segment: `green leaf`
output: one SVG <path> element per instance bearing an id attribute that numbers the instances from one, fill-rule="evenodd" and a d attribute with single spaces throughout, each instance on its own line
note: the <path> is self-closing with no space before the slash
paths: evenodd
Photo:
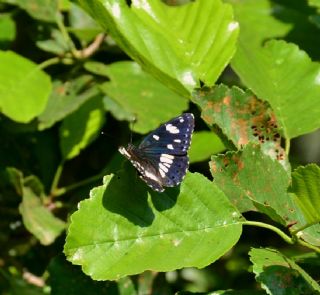
<path id="1" fill-rule="evenodd" d="M 40 40 L 36 41 L 36 45 L 41 49 L 45 51 L 50 52 L 57 55 L 62 55 L 70 50 L 67 42 L 59 29 L 52 29 L 50 32 L 50 38 L 45 40 Z"/>
<path id="2" fill-rule="evenodd" d="M 40 114 L 38 118 L 39 122 L 39 129 L 42 130 L 50 127 L 70 114 L 78 109 L 83 103 L 92 98 L 97 96 L 101 96 L 99 89 L 93 84 L 93 77 L 89 75 L 84 75 L 70 81 L 62 82 L 58 80 L 53 82 L 53 90 L 50 97 L 47 105 L 44 111 Z"/>
<path id="3" fill-rule="evenodd" d="M 138 64 L 131 62 L 118 62 L 110 65 L 103 71 L 110 77 L 111 81 L 104 83 L 101 87 L 102 91 L 124 109 L 125 114 L 131 114 L 135 115 L 136 119 L 133 130 L 140 133 L 146 133 L 158 127 L 162 123 L 178 115 L 188 108 L 188 101 L 183 97 L 173 92 L 151 76 L 143 71 Z"/>
<path id="4" fill-rule="evenodd" d="M 127 110 L 122 107 L 118 102 L 107 95 L 106 94 L 103 98 L 103 102 L 105 110 L 110 112 L 113 116 L 115 118 L 120 121 L 126 120 L 127 121 L 134 122 L 135 118 L 135 116 Z"/>
<path id="5" fill-rule="evenodd" d="M 72 265 L 72 264 L 66 261 L 64 255 L 60 255 L 51 260 L 49 267 L 49 272 L 50 276 L 49 280 L 51 288 L 51 295 L 76 295 L 99 294 L 104 295 L 113 294 L 117 294 L 117 284 L 114 282 L 100 282 L 94 281 L 84 274 L 81 271 L 80 267 Z"/>
<path id="6" fill-rule="evenodd" d="M 242 151 L 234 152 L 229 152 L 224 155 L 213 156 L 210 164 L 211 172 L 214 178 L 214 182 L 219 186 L 230 199 L 235 206 L 242 212 L 258 209 L 257 210 L 268 215 L 272 219 L 283 224 L 289 224 L 294 221 L 289 213 L 294 211 L 295 207 L 291 198 L 287 193 L 287 188 L 290 181 L 290 176 L 279 163 L 263 153 L 258 146 L 248 145 Z"/>
<path id="7" fill-rule="evenodd" d="M 181 6 L 175 7 L 168 6 L 160 1 L 141 0 L 133 1 L 130 8 L 124 0 L 91 1 L 85 0 L 76 1 L 97 20 L 104 29 L 108 31 L 120 47 L 147 71 L 160 80 L 164 84 L 181 94 L 188 96 L 192 89 L 199 84 L 200 80 L 209 85 L 213 85 L 234 54 L 236 41 L 238 33 L 238 25 L 233 19 L 232 6 L 224 4 L 219 0 L 214 1 L 200 0 Z"/>
<path id="8" fill-rule="evenodd" d="M 295 201 L 301 209 L 308 223 L 316 223 L 320 222 L 320 168 L 315 164 L 311 164 L 304 167 L 298 167 L 292 174 L 292 186 L 290 191 L 295 194 Z"/>
<path id="9" fill-rule="evenodd" d="M 11 51 L 0 51 L 0 111 L 13 120 L 19 122 L 26 123 L 30 121 L 44 110 L 51 90 L 51 83 L 50 78 L 46 73 L 41 70 L 31 61 Z"/>
<path id="10" fill-rule="evenodd" d="M 42 187 L 39 184 L 41 183 L 34 177 L 29 179 L 29 181 L 25 182 L 23 189 L 23 196 L 22 201 L 19 207 L 19 210 L 22 216 L 24 224 L 28 231 L 34 235 L 43 245 L 48 245 L 52 243 L 61 233 L 65 228 L 65 223 L 61 220 L 57 218 L 42 204 L 41 197 L 43 197 Z"/>
<path id="11" fill-rule="evenodd" d="M 299 237 L 314 245 L 320 246 L 320 225 L 316 224 L 302 230 L 308 222 L 294 195 L 287 193 L 287 188 L 290 181 L 290 176 L 281 164 L 263 153 L 258 146 L 247 145 L 242 151 L 234 152 L 228 152 L 224 155 L 213 156 L 210 165 L 211 172 L 217 185 L 237 208 L 240 212 L 253 211 L 258 211 L 267 215 L 275 221 L 288 226 L 291 232 L 299 231 Z"/>
<path id="12" fill-rule="evenodd" d="M 109 77 L 109 66 L 103 63 L 94 61 L 89 61 L 84 64 L 84 68 L 88 71 L 94 74 L 99 75 L 106 77 Z"/>
<path id="13" fill-rule="evenodd" d="M 161 194 L 148 189 L 144 183 L 135 177 L 135 171 L 129 163 L 118 176 L 106 176 L 104 185 L 91 190 L 90 199 L 83 201 L 79 204 L 79 210 L 72 215 L 64 250 L 68 260 L 75 264 L 82 266 L 83 271 L 94 279 L 101 280 L 113 280 L 127 275 L 140 273 L 147 269 L 157 271 L 167 271 L 190 266 L 201 268 L 211 263 L 228 251 L 238 241 L 242 227 L 240 221 L 239 214 L 220 190 L 202 175 L 188 173 L 179 188 L 172 188 Z"/>
<path id="14" fill-rule="evenodd" d="M 60 145 L 63 159 L 69 159 L 73 158 L 79 154 L 81 150 L 90 144 L 98 136 L 101 129 L 105 121 L 105 114 L 102 102 L 100 97 L 95 97 L 82 105 L 78 110 L 67 117 L 63 122 L 60 128 Z"/>
<path id="15" fill-rule="evenodd" d="M 189 156 L 190 163 L 198 162 L 203 161 L 209 159 L 212 154 L 215 154 L 221 152 L 225 150 L 225 148 L 223 144 L 217 135 L 212 132 L 208 131 L 201 131 L 197 132 L 194 132 L 192 136 L 192 140 L 190 149 L 188 154 Z"/>
<path id="16" fill-rule="evenodd" d="M 130 110 L 125 109 L 118 101 L 112 98 L 107 95 L 105 95 L 103 99 L 103 103 L 106 110 L 111 112 L 112 115 L 118 120 L 122 121 L 123 120 L 132 121 L 136 120 L 134 114 L 130 112 Z M 106 77 L 109 77 L 108 72 L 109 74 L 109 66 L 99 62 L 95 62 L 89 61 L 84 64 L 85 69 L 94 74 Z M 102 88 L 104 87 L 103 85 Z"/>
<path id="17" fill-rule="evenodd" d="M 5 196 L 9 194 L 8 193 L 7 190 L 12 188 L 16 194 L 22 196 L 23 192 L 23 176 L 22 172 L 17 169 L 13 167 L 8 167 L 2 168 L 1 166 L 0 171 L 0 191 L 4 192 L 5 191 L 6 191 L 6 195 L 1 198 L 5 199 Z"/>
<path id="18" fill-rule="evenodd" d="M 80 39 L 82 43 L 85 42 L 89 42 L 94 39 L 97 35 L 103 31 L 101 27 L 82 9 L 78 6 L 72 3 L 71 8 L 69 14 L 69 19 L 70 27 L 68 27 L 68 31 L 74 34 L 75 35 Z"/>
<path id="19" fill-rule="evenodd" d="M 26 10 L 27 13 L 32 17 L 36 19 L 41 21 L 54 22 L 56 21 L 58 10 L 58 1 L 56 0 L 5 0 L 5 2 L 15 5 L 19 6 L 21 9 Z"/>
<path id="20" fill-rule="evenodd" d="M 288 19 L 293 17 L 294 13 L 279 3 L 272 2 L 268 0 L 245 0 L 241 1 L 235 0 L 227 0 L 227 2 L 231 3 L 234 9 L 235 19 L 239 22 L 240 26 L 239 40 L 245 44 L 247 44 L 254 48 L 258 48 L 267 40 L 274 38 L 278 38 L 285 37 L 294 27 L 293 20 L 287 21 Z M 286 17 L 286 22 L 283 21 L 284 14 Z M 237 53 L 236 51 L 234 59 L 236 59 Z M 301 22 L 301 17 L 299 19 Z"/>
<path id="21" fill-rule="evenodd" d="M 16 34 L 16 30 L 15 23 L 12 19 L 10 15 L 6 14 L 0 14 L 0 49 L 6 49 L 10 46 L 11 42 L 15 39 Z"/>
<path id="22" fill-rule="evenodd" d="M 281 160 L 282 164 L 287 165 L 285 158 L 285 153 L 282 147 L 278 128 L 277 127 L 277 122 L 273 113 L 267 104 L 258 99 L 249 91 L 244 91 L 237 87 L 229 88 L 223 84 L 212 88 L 203 88 L 194 93 L 193 97 L 193 101 L 201 107 L 201 116 L 208 125 L 213 127 L 217 125 L 225 136 L 239 149 L 250 143 L 259 144 L 264 152 L 277 160 Z"/>
<path id="23" fill-rule="evenodd" d="M 320 0 L 308 0 L 308 4 L 311 6 L 313 6 L 320 10 Z"/>
<path id="24" fill-rule="evenodd" d="M 237 55 L 233 61 L 233 67 L 247 87 L 251 88 L 258 97 L 269 102 L 273 110 L 286 138 L 292 138 L 315 130 L 320 127 L 320 109 L 319 105 L 320 85 L 320 67 L 318 63 L 312 62 L 306 53 L 298 48 L 296 45 L 287 43 L 283 41 L 268 41 L 263 49 L 259 49 L 251 48 L 249 43 L 239 42 L 239 46 Z"/>
<path id="25" fill-rule="evenodd" d="M 278 295 L 298 295 L 302 294 L 307 295 L 318 294 L 320 291 L 320 287 L 315 280 L 314 280 L 301 268 L 292 260 L 274 249 L 256 249 L 254 248 L 249 252 L 250 258 L 253 264 L 253 271 L 256 276 L 256 280 L 261 283 L 262 288 L 266 290 L 268 294 Z"/>

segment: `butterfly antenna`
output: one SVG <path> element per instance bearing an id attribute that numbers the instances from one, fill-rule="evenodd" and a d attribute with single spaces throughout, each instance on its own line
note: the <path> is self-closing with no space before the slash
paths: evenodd
<path id="1" fill-rule="evenodd" d="M 132 132 L 135 122 L 136 124 L 136 117 L 135 117 L 131 120 L 130 125 L 130 144 L 132 144 L 133 138 L 133 130 Z"/>

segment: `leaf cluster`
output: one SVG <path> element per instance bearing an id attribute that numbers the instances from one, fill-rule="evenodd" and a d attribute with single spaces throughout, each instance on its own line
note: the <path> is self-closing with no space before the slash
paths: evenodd
<path id="1" fill-rule="evenodd" d="M 237 0 L 137 0 L 133 1 L 117 0 L 0 0 L 0 272 L 0 294 L 201 294 L 320 294 L 319 278 L 320 230 L 320 168 L 315 161 L 302 162 L 303 155 L 294 151 L 295 139 L 320 129 L 320 70 L 318 45 L 320 4 L 316 1 Z M 187 111 L 195 113 L 196 127 L 189 152 L 190 170 L 181 184 L 162 193 L 155 193 L 139 179 L 135 170 L 117 151 L 117 147 L 129 141 L 139 142 L 143 136 L 171 118 Z"/>

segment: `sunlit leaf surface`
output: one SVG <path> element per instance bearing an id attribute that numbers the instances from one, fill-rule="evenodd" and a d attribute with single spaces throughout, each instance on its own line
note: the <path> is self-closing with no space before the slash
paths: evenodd
<path id="1" fill-rule="evenodd" d="M 169 189 L 161 194 L 148 190 L 145 184 L 135 177 L 134 169 L 126 168 L 124 173 L 106 177 L 105 184 L 92 190 L 89 199 L 80 203 L 78 211 L 72 216 L 64 251 L 71 262 L 82 266 L 83 271 L 95 279 L 116 279 L 126 275 L 140 273 L 146 270 L 167 271 L 189 266 L 204 267 L 217 259 L 232 247 L 238 240 L 241 233 L 241 224 L 239 224 L 239 214 L 220 190 L 208 180 L 199 174 L 188 174 L 180 187 Z"/>
<path id="2" fill-rule="evenodd" d="M 230 60 L 235 50 L 235 45 L 238 33 L 238 25 L 233 19 L 232 7 L 228 4 L 223 4 L 220 0 L 212 1 L 200 0 L 176 7 L 168 6 L 160 1 L 140 0 L 132 1 L 130 8 L 124 0 L 91 1 L 85 0 L 76 1 L 95 18 L 105 30 L 109 32 L 120 47 L 149 72 L 169 87 L 184 95 L 188 94 L 201 81 L 208 85 L 213 85 Z"/>

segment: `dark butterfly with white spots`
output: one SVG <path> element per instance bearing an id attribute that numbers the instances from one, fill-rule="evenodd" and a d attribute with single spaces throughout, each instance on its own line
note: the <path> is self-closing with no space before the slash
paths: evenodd
<path id="1" fill-rule="evenodd" d="M 140 174 L 140 178 L 150 187 L 154 190 L 159 192 L 163 192 L 165 187 L 172 187 L 180 184 L 185 175 L 189 165 L 189 161 L 187 153 L 190 146 L 191 138 L 194 127 L 194 117 L 192 113 L 185 113 L 162 125 L 143 139 L 138 147 L 130 144 L 126 147 L 119 147 L 119 152 L 129 159 Z"/>

